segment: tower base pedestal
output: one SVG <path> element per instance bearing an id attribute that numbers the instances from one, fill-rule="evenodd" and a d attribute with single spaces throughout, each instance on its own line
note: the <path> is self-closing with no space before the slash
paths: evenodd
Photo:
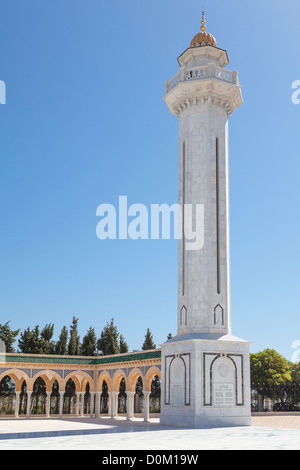
<path id="1" fill-rule="evenodd" d="M 192 333 L 176 337 L 162 345 L 162 381 L 161 424 L 197 428 L 208 427 L 251 426 L 250 362 L 249 357 L 249 343 L 230 335 Z"/>

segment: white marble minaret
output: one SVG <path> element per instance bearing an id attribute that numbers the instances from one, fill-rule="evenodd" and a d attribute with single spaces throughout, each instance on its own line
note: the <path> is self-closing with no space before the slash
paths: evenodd
<path id="1" fill-rule="evenodd" d="M 237 73 L 224 69 L 229 62 L 227 52 L 219 48 L 214 37 L 207 32 L 203 15 L 201 32 L 194 37 L 189 48 L 178 59 L 181 70 L 167 83 L 165 101 L 169 109 L 179 120 L 179 202 L 181 206 L 190 205 L 196 215 L 196 205 L 204 205 L 204 243 L 201 249 L 191 250 L 184 235 L 186 218 L 183 218 L 183 236 L 179 243 L 178 278 L 178 336 L 162 345 L 162 402 L 161 423 L 198 427 L 205 426 L 247 425 L 251 424 L 250 398 L 249 343 L 231 335 L 230 303 L 229 209 L 228 158 L 228 118 L 243 102 Z"/>

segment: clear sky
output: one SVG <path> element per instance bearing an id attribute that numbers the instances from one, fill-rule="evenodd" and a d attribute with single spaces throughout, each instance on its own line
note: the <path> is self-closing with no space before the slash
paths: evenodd
<path id="1" fill-rule="evenodd" d="M 96 236 L 96 207 L 103 203 L 117 204 L 119 195 L 127 195 L 129 204 L 175 203 L 177 199 L 178 143 L 178 121 L 169 112 L 163 100 L 165 84 L 178 70 L 177 57 L 185 50 L 200 27 L 202 3 L 194 0 L 111 1 L 95 0 L 1 0 L 0 55 L 0 77 L 7 85 L 7 105 L 0 105 L 0 199 L 1 215 L 0 324 L 10 320 L 14 329 L 54 322 L 56 337 L 65 323 L 69 327 L 73 315 L 79 317 L 81 336 L 92 324 L 98 334 L 112 317 L 132 350 L 141 348 L 147 328 L 152 330 L 157 346 L 165 341 L 169 332 L 177 333 L 177 241 L 100 241 Z M 207 28 L 216 38 L 219 46 L 228 51 L 230 61 L 229 70 L 238 70 L 245 104 L 230 117 L 231 280 L 233 334 L 252 342 L 252 353 L 270 346 L 291 359 L 293 341 L 300 339 L 299 308 L 299 195 L 299 140 L 300 106 L 292 105 L 292 81 L 299 80 L 300 4 L 297 0 L 273 1 L 212 0 L 205 3 Z"/>

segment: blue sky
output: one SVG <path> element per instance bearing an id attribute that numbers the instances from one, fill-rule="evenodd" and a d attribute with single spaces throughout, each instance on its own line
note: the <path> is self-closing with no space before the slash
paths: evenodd
<path id="1" fill-rule="evenodd" d="M 1 0 L 0 57 L 0 77 L 7 85 L 7 104 L 0 107 L 1 136 L 0 141 L 0 199 L 1 215 L 0 324 L 10 320 L 13 328 L 22 328 L 54 322 L 56 337 L 65 323 L 69 327 L 73 315 L 79 317 L 81 336 L 92 324 L 98 333 L 112 317 L 132 350 L 141 348 L 147 328 L 152 330 L 157 345 L 164 342 L 169 332 L 177 333 L 177 241 L 99 241 L 96 236 L 96 207 L 103 203 L 117 204 L 119 195 L 127 195 L 129 204 L 173 203 L 177 202 L 178 122 L 169 112 L 163 100 L 165 84 L 178 70 L 177 57 L 185 50 L 200 27 L 202 4 L 194 0 L 105 2 L 101 0 Z M 231 279 L 233 333 L 252 342 L 252 353 L 270 346 L 291 359 L 293 341 L 300 339 L 299 318 L 299 140 L 300 106 L 291 104 L 292 82 L 300 79 L 299 62 L 299 2 L 215 0 L 206 3 L 207 28 L 216 38 L 219 46 L 228 51 L 230 61 L 229 70 L 238 70 L 245 104 L 230 118 Z"/>

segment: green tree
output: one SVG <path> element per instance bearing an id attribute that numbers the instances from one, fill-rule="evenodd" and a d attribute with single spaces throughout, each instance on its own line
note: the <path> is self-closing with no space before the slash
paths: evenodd
<path id="1" fill-rule="evenodd" d="M 159 377 L 157 376 L 155 376 L 151 384 L 151 393 L 153 398 L 160 398 L 161 394 L 161 381 Z"/>
<path id="2" fill-rule="evenodd" d="M 46 324 L 46 325 L 41 332 L 41 336 L 40 340 L 41 342 L 42 353 L 45 354 L 49 355 L 54 354 L 55 350 L 55 342 L 52 340 L 54 332 L 54 324 Z"/>
<path id="3" fill-rule="evenodd" d="M 39 326 L 37 326 L 31 330 L 30 327 L 29 327 L 20 334 L 20 338 L 18 344 L 21 353 L 26 354 L 43 354 L 43 346 L 44 342 L 41 338 L 40 333 Z"/>
<path id="4" fill-rule="evenodd" d="M 68 330 L 66 326 L 63 326 L 58 341 L 56 342 L 55 349 L 55 354 L 60 355 L 67 355 L 68 353 Z"/>
<path id="5" fill-rule="evenodd" d="M 291 376 L 293 384 L 298 385 L 300 385 L 300 362 L 295 362 L 297 363 L 291 363 L 290 366 Z"/>
<path id="6" fill-rule="evenodd" d="M 289 361 L 287 361 L 284 357 L 274 350 L 266 349 L 267 350 L 250 355 L 250 363 L 252 387 L 261 395 L 263 403 L 264 398 L 279 399 L 283 402 L 286 397 L 286 386 L 292 379 Z"/>
<path id="7" fill-rule="evenodd" d="M 123 336 L 124 335 L 120 335 L 119 342 L 119 350 L 120 354 L 127 353 L 128 353 L 129 349 L 128 345 L 125 340 Z"/>
<path id="8" fill-rule="evenodd" d="M 9 322 L 8 322 L 4 324 L 0 324 L 0 340 L 5 344 L 6 352 L 9 353 L 14 353 L 15 351 L 14 347 L 13 346 L 16 340 L 16 338 L 19 334 L 20 330 L 12 330 L 10 326 Z"/>
<path id="9" fill-rule="evenodd" d="M 96 349 L 97 337 L 96 339 L 95 329 L 92 327 L 90 327 L 83 339 L 82 344 L 82 355 L 85 356 L 93 356 Z"/>
<path id="10" fill-rule="evenodd" d="M 120 350 L 119 343 L 118 344 L 119 333 L 114 323 L 114 318 L 112 318 L 110 322 L 103 329 L 97 343 L 97 348 L 102 351 L 103 355 L 112 355 L 119 354 Z"/>
<path id="11" fill-rule="evenodd" d="M 68 347 L 68 354 L 71 356 L 77 356 L 81 354 L 80 337 L 78 333 L 78 323 L 79 319 L 74 316 L 73 315 L 72 325 L 71 323 L 70 330 L 70 335 Z"/>
<path id="12" fill-rule="evenodd" d="M 145 340 L 142 347 L 142 350 L 147 350 L 156 349 L 156 344 L 154 343 L 153 336 L 149 328 L 148 328 L 145 336 Z"/>
<path id="13" fill-rule="evenodd" d="M 293 363 L 291 362 L 289 363 L 291 376 L 291 381 L 287 387 L 286 388 L 286 401 L 289 405 L 294 406 L 298 406 L 300 402 L 300 362 Z"/>

